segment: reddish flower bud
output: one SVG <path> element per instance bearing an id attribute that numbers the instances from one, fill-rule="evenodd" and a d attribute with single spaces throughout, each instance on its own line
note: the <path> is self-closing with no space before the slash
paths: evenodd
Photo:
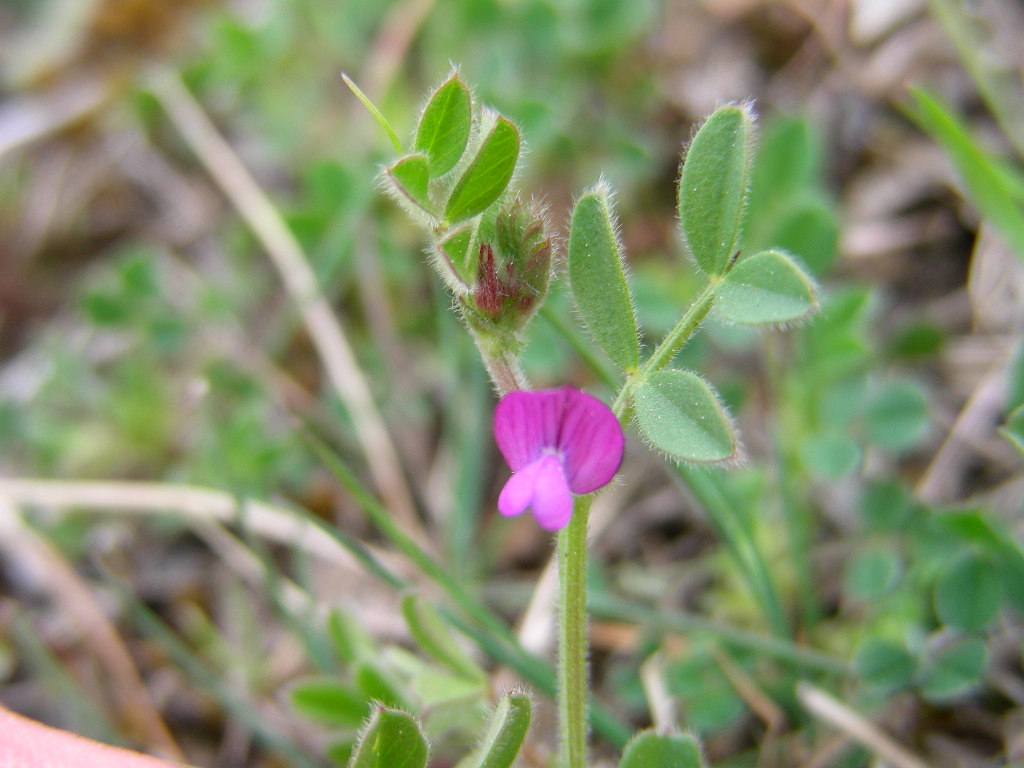
<path id="1" fill-rule="evenodd" d="M 492 223 L 481 226 L 476 279 L 469 296 L 461 300 L 463 306 L 472 313 L 491 322 L 515 329 L 522 328 L 539 306 L 547 290 L 551 275 L 552 239 L 548 233 L 545 211 L 535 201 L 526 206 L 517 198 L 501 209 Z"/>

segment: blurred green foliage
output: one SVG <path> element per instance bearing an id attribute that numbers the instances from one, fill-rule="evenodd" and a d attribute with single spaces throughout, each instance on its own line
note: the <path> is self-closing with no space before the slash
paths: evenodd
<path id="1" fill-rule="evenodd" d="M 915 499 L 908 468 L 924 462 L 936 430 L 934 381 L 926 367 L 947 349 L 945 331 L 922 317 L 892 331 L 880 321 L 889 300 L 876 286 L 846 280 L 837 251 L 840 211 L 824 177 L 825 146 L 812 119 L 793 113 L 764 119 L 742 239 L 744 254 L 780 244 L 821 281 L 822 311 L 779 336 L 759 341 L 745 330 L 712 320 L 675 363 L 707 371 L 753 439 L 750 465 L 730 475 L 706 473 L 695 495 L 700 505 L 725 508 L 718 547 L 645 576 L 643 591 L 630 582 L 628 562 L 597 565 L 601 591 L 622 591 L 638 602 L 653 603 L 692 571 L 703 579 L 699 609 L 715 620 L 803 650 L 827 651 L 845 671 L 808 671 L 778 657 L 730 647 L 730 659 L 801 723 L 792 696 L 794 682 L 809 676 L 843 688 L 858 707 L 881 707 L 898 692 L 949 708 L 985 684 L 990 639 L 1024 608 L 1024 555 L 1012 531 L 984 508 L 933 507 Z M 341 70 L 380 89 L 372 94 L 404 138 L 412 134 L 422 93 L 441 82 L 454 58 L 480 101 L 493 104 L 521 125 L 530 160 L 520 181 L 525 189 L 569 197 L 605 175 L 621 193 L 616 207 L 626 226 L 639 213 L 668 217 L 674 190 L 660 182 L 682 139 L 657 115 L 665 95 L 641 48 L 663 12 L 652 0 L 536 0 L 436 3 L 394 72 L 375 59 L 381 25 L 396 24 L 396 3 L 271 0 L 253 15 L 222 6 L 204 11 L 197 45 L 179 61 L 188 85 L 268 186 L 350 332 L 393 424 L 426 439 L 431 458 L 453 467 L 431 479 L 451 508 L 437 523 L 450 572 L 467 588 L 517 610 L 523 607 L 513 585 L 491 582 L 493 565 L 515 536 L 490 527 L 489 388 L 474 350 L 451 319 L 448 299 L 430 279 L 418 235 L 372 187 L 389 148 L 340 81 Z M 27 373 L 0 395 L 0 446 L 5 474 L 87 479 L 134 478 L 193 483 L 273 499 L 308 489 L 322 469 L 297 436 L 273 376 L 283 375 L 317 403 L 309 411 L 344 453 L 353 450 L 345 413 L 319 390 L 318 368 L 254 238 L 228 213 L 202 246 L 183 252 L 140 231 L 115 243 L 62 288 L 71 299 L 19 352 Z M 420 627 L 415 649 L 380 645 L 340 610 L 326 629 L 308 620 L 320 642 L 333 635 L 337 658 L 292 692 L 296 709 L 336 729 L 331 757 L 343 765 L 371 701 L 430 711 L 425 727 L 444 754 L 465 754 L 485 722 L 488 696 L 478 680 L 437 653 L 438 636 Z M 642 723 L 649 716 L 638 672 L 642 658 L 656 650 L 668 654 L 666 682 L 695 732 L 713 737 L 748 723 L 752 714 L 716 655 L 722 635 L 705 626 L 680 645 L 674 633 L 641 625 L 636 643 L 607 662 L 601 699 L 615 699 L 623 718 Z M 949 107 L 920 93 L 917 117 L 953 158 L 978 209 L 1014 243 L 1021 196 L 1017 167 L 983 148 Z M 655 245 L 631 258 L 629 277 L 645 345 L 662 336 L 700 289 L 700 281 Z M 242 663 L 260 668 L 258 647 L 241 660 L 209 618 L 185 611 L 178 624 L 198 661 L 194 681 L 229 679 Z M 525 355 L 526 371 L 537 381 L 594 380 L 555 323 L 540 319 Z M 199 174 L 153 97 L 141 86 L 124 97 L 123 112 L 166 157 Z M 1019 354 L 1006 400 L 1005 434 L 1024 452 L 1024 354 Z M 393 377 L 366 285 L 380 293 L 402 356 L 404 377 Z M 85 521 L 75 516 L 48 527 L 48 534 L 69 556 L 83 556 Z M 56 701 L 75 689 L 41 652 L 26 665 L 46 672 Z M 551 316 L 572 322 L 571 300 L 556 287 L 547 300 Z M 45 646 L 24 626 L 14 641 L 22 655 Z M 5 208 L 17 200 L 17 175 L 1 181 Z M 110 734 L 107 712 L 84 724 L 95 735 Z M 218 701 L 243 713 L 238 697 L 220 689 Z M 868 765 L 868 754 L 850 751 L 843 764 Z M 457 723 L 460 708 L 474 713 L 473 729 Z M 172 647 L 154 623 L 141 630 Z M 190 656 L 170 654 L 184 670 Z"/>

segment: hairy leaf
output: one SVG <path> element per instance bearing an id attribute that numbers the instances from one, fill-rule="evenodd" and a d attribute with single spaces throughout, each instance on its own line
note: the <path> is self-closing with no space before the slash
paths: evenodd
<path id="1" fill-rule="evenodd" d="M 597 343 L 619 367 L 629 370 L 638 366 L 639 344 L 636 318 L 623 266 L 623 253 L 615 231 L 615 225 L 605 184 L 600 184 L 579 199 L 572 214 L 568 252 L 568 267 L 572 290 L 578 308 L 587 327 Z"/>
<path id="2" fill-rule="evenodd" d="M 692 141 L 682 168 L 678 192 L 678 210 L 683 233 L 691 254 L 700 268 L 711 276 L 723 275 L 737 250 L 750 179 L 754 124 L 750 109 L 744 106 L 727 106 L 716 110 L 705 122 Z"/>
<path id="3" fill-rule="evenodd" d="M 650 375 L 635 389 L 635 409 L 638 426 L 653 446 L 677 460 L 691 462 L 722 462 L 736 459 L 739 453 L 738 441 L 730 420 L 712 387 L 704 379 L 692 372 L 676 370 L 662 370 Z"/>
<path id="4" fill-rule="evenodd" d="M 436 178 L 450 171 L 457 163 L 465 151 L 470 132 L 472 109 L 469 88 L 455 74 L 435 91 L 423 112 L 417 127 L 414 146 L 416 150 L 427 156 L 430 176 Z"/>
<path id="5" fill-rule="evenodd" d="M 499 116 L 475 157 L 459 179 L 452 191 L 445 209 L 445 217 L 448 222 L 455 223 L 480 214 L 500 198 L 510 182 L 518 160 L 520 145 L 519 132 L 515 125 L 505 118 Z"/>

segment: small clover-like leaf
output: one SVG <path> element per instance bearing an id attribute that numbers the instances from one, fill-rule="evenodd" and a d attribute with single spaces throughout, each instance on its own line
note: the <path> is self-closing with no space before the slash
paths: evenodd
<path id="1" fill-rule="evenodd" d="M 503 697 L 499 702 L 487 730 L 475 752 L 464 761 L 459 763 L 460 768 L 510 768 L 515 760 L 529 729 L 532 712 L 532 704 L 528 695 L 521 693 L 512 693 Z"/>
<path id="2" fill-rule="evenodd" d="M 777 250 L 767 250 L 743 259 L 724 275 L 716 298 L 715 310 L 724 319 L 738 323 L 755 325 L 781 323 L 802 319 L 818 308 L 814 281 L 786 254 Z"/>
<path id="3" fill-rule="evenodd" d="M 628 370 L 638 366 L 639 344 L 635 313 L 624 270 L 622 249 L 617 237 L 606 185 L 602 183 L 586 193 L 577 202 L 571 218 L 568 252 L 568 267 L 572 290 L 578 308 L 587 327 L 597 343 L 619 367 Z"/>
<path id="4" fill-rule="evenodd" d="M 430 176 L 436 178 L 450 171 L 457 163 L 465 151 L 469 137 L 472 117 L 472 108 L 469 88 L 454 74 L 433 93 L 420 118 L 415 137 L 415 150 L 427 156 Z"/>
<path id="5" fill-rule="evenodd" d="M 455 223 L 480 214 L 500 198 L 511 180 L 517 163 L 520 149 L 520 137 L 518 128 L 504 117 L 498 116 L 493 127 L 481 145 L 475 157 L 454 186 L 445 209 L 445 217 L 448 222 Z"/>
<path id="6" fill-rule="evenodd" d="M 428 187 L 429 183 L 428 162 L 427 157 L 419 153 L 403 157 L 385 172 L 395 197 L 413 212 L 421 211 L 431 216 L 435 215 L 429 200 Z"/>
<path id="7" fill-rule="evenodd" d="M 988 653 L 985 641 L 978 637 L 966 637 L 951 646 L 942 649 L 934 658 L 930 659 L 922 674 L 921 689 L 923 696 L 933 701 L 942 701 L 963 694 L 978 684 L 986 662 Z"/>
<path id="8" fill-rule="evenodd" d="M 727 106 L 717 110 L 706 120 L 693 139 L 682 167 L 678 192 L 678 211 L 685 240 L 696 263 L 707 275 L 716 276 L 724 273 L 737 249 L 750 180 L 754 124 L 752 113 L 747 106 Z"/>
<path id="9" fill-rule="evenodd" d="M 854 656 L 852 666 L 855 674 L 870 685 L 885 690 L 897 690 L 911 684 L 915 669 L 915 659 L 903 645 L 887 639 L 873 636 L 867 639 L 858 649 Z"/>
<path id="10" fill-rule="evenodd" d="M 637 423 L 641 431 L 653 446 L 679 461 L 708 463 L 735 460 L 739 454 L 738 440 L 729 417 L 710 384 L 694 372 L 669 369 L 653 373 L 636 387 L 634 398 Z"/>
<path id="11" fill-rule="evenodd" d="M 703 764 L 700 747 L 695 738 L 689 735 L 679 734 L 660 734 L 653 731 L 645 731 L 636 735 L 625 748 L 619 768 L 702 768 Z"/>
<path id="12" fill-rule="evenodd" d="M 989 625 L 998 615 L 1003 599 L 1002 579 L 995 565 L 989 559 L 970 553 L 953 561 L 944 571 L 936 583 L 934 600 L 936 612 L 943 622 L 964 632 L 980 631 Z"/>
<path id="13" fill-rule="evenodd" d="M 843 581 L 844 592 L 851 597 L 865 601 L 874 601 L 883 597 L 896 586 L 900 577 L 900 562 L 895 552 L 885 548 L 871 548 L 859 552 L 846 563 Z"/>
<path id="14" fill-rule="evenodd" d="M 408 713 L 379 706 L 374 712 L 370 720 L 360 735 L 348 768 L 425 768 L 428 756 L 427 742 L 416 720 Z"/>
<path id="15" fill-rule="evenodd" d="M 911 448 L 924 436 L 928 429 L 930 412 L 926 393 L 920 385 L 910 380 L 896 380 L 883 385 L 872 396 L 864 416 L 866 437 L 868 441 L 884 449 L 898 453 Z"/>

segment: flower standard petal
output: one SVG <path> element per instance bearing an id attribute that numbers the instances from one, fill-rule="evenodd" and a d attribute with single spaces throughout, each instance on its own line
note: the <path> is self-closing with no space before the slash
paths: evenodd
<path id="1" fill-rule="evenodd" d="M 505 516 L 516 516 L 532 504 L 538 471 L 542 460 L 537 460 L 520 469 L 512 474 L 499 495 L 498 506 L 500 513 Z"/>
<path id="2" fill-rule="evenodd" d="M 556 447 L 567 395 L 571 388 L 564 388 L 534 391 L 513 391 L 505 395 L 497 405 L 494 417 L 494 431 L 497 444 L 510 467 L 514 472 L 539 458 L 545 450 L 552 450 Z"/>
<path id="3" fill-rule="evenodd" d="M 624 447 L 624 434 L 618 421 L 611 409 L 598 399 L 574 389 L 568 389 L 557 450 L 563 455 L 565 475 L 572 493 L 582 494 L 591 492 L 609 483 L 621 464 Z"/>
<path id="4" fill-rule="evenodd" d="M 573 508 L 573 496 L 567 484 L 561 463 L 556 455 L 549 454 L 537 462 L 538 468 L 535 479 L 533 498 L 531 506 L 535 517 L 542 528 L 552 531 L 561 529 L 569 522 Z"/>

